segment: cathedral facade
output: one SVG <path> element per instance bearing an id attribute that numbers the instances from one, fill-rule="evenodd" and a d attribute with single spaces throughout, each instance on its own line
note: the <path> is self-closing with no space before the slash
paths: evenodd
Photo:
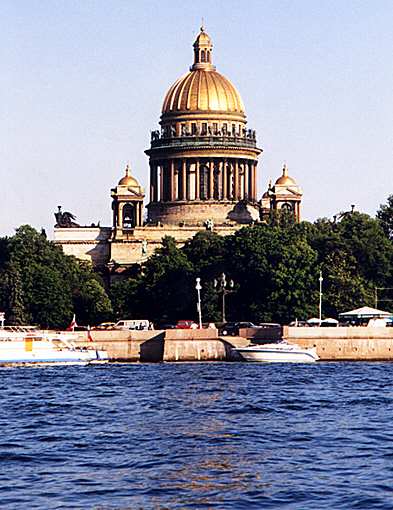
<path id="1" fill-rule="evenodd" d="M 240 94 L 229 80 L 217 71 L 213 63 L 213 46 L 209 36 L 202 27 L 193 45 L 194 59 L 189 71 L 174 82 L 165 96 L 160 119 L 160 128 L 152 131 L 150 146 L 145 152 L 149 159 L 150 174 L 149 199 L 146 218 L 144 212 L 145 192 L 127 166 L 125 174 L 111 191 L 113 216 L 112 227 L 80 226 L 73 222 L 67 223 L 67 213 L 56 212 L 55 242 L 63 247 L 65 253 L 89 260 L 99 269 L 107 268 L 111 273 L 119 273 L 130 265 L 143 262 L 160 246 L 162 238 L 167 235 L 173 236 L 180 245 L 202 229 L 213 230 L 221 235 L 228 235 L 245 225 L 265 220 L 273 211 L 286 210 L 299 222 L 302 191 L 284 166 L 282 174 L 258 200 L 257 177 L 258 159 L 263 151 L 257 145 L 256 131 L 248 127 L 244 106 Z"/>

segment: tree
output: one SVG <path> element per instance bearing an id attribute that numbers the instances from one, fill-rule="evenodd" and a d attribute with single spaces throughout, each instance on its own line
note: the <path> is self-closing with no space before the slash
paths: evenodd
<path id="1" fill-rule="evenodd" d="M 0 273 L 2 284 L 0 284 L 0 295 L 6 311 L 7 322 L 17 324 L 35 323 L 47 327 L 61 328 L 67 325 L 71 319 L 74 312 L 80 315 L 78 322 L 93 323 L 103 318 L 107 318 L 111 313 L 111 306 L 99 276 L 93 272 L 91 265 L 64 254 L 61 248 L 48 241 L 44 232 L 39 233 L 27 224 L 17 229 L 15 236 L 0 241 Z"/>
<path id="2" fill-rule="evenodd" d="M 227 265 L 229 274 L 238 285 L 238 290 L 231 299 L 232 304 L 229 308 L 230 314 L 233 319 L 249 319 L 258 322 L 287 322 L 296 318 L 306 317 L 315 310 L 317 301 L 316 292 L 317 254 L 309 245 L 302 229 L 295 225 L 285 227 L 262 225 L 241 229 L 234 236 L 227 238 Z"/>
<path id="3" fill-rule="evenodd" d="M 140 298 L 145 305 L 147 317 L 151 320 L 158 321 L 175 321 L 180 318 L 196 318 L 196 310 L 194 304 L 195 300 L 194 297 L 195 291 L 193 287 L 193 268 L 185 253 L 177 247 L 174 239 L 166 235 L 162 241 L 162 247 L 156 250 L 155 254 L 148 260 L 143 267 L 143 276 L 142 285 L 139 286 Z"/>
<path id="4" fill-rule="evenodd" d="M 385 233 L 389 238 L 389 239 L 393 240 L 393 195 L 390 195 L 387 199 L 387 204 L 381 204 L 379 209 L 377 212 L 377 217 L 380 222 L 381 226 Z"/>

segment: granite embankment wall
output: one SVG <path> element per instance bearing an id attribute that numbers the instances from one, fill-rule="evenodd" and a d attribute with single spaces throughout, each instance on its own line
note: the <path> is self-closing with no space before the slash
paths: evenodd
<path id="1" fill-rule="evenodd" d="M 80 344 L 93 345 L 108 352 L 111 361 L 144 362 L 177 361 L 181 362 L 196 361 L 228 361 L 234 359 L 231 347 L 248 345 L 251 341 L 257 343 L 284 339 L 291 343 L 295 343 L 305 347 L 316 347 L 320 360 L 331 361 L 375 361 L 379 360 L 393 361 L 393 328 L 373 327 L 306 328 L 285 326 L 279 327 L 256 329 L 242 329 L 239 337 L 219 337 L 216 329 L 194 330 L 121 331 L 92 331 L 93 344 L 87 342 L 87 336 L 84 332 L 80 334 L 79 340 Z"/>
<path id="2" fill-rule="evenodd" d="M 201 330 L 182 330 L 124 331 L 115 330 L 105 331 L 91 331 L 92 343 L 87 341 L 87 334 L 80 333 L 78 342 L 82 345 L 93 345 L 98 349 L 103 349 L 107 351 L 111 361 L 136 362 L 146 362 L 177 361 L 181 362 L 194 361 L 225 361 L 231 359 L 230 351 L 232 346 L 243 346 L 249 343 L 248 339 L 236 337 L 231 338 L 229 342 L 218 337 L 218 331 L 210 328 Z"/>
<path id="3" fill-rule="evenodd" d="M 280 328 L 270 328 L 255 330 L 242 330 L 241 334 L 252 339 L 256 342 L 260 341 L 284 339 L 290 343 L 295 343 L 304 347 L 315 347 L 321 360 L 339 361 L 375 361 L 380 360 L 393 361 L 393 328 L 377 327 L 294 327 L 284 326 Z"/>

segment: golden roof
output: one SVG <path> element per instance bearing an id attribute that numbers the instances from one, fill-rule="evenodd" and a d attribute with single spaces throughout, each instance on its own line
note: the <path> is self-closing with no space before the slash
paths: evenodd
<path id="1" fill-rule="evenodd" d="M 122 177 L 118 183 L 119 186 L 138 187 L 140 186 L 138 182 L 131 174 L 129 165 L 127 164 L 125 171 L 125 176 Z"/>
<path id="2" fill-rule="evenodd" d="M 244 116 L 244 106 L 240 94 L 229 80 L 215 70 L 211 62 L 212 44 L 209 36 L 204 31 L 203 26 L 194 44 L 194 63 L 189 72 L 177 80 L 170 88 L 165 97 L 162 110 L 163 115 L 167 113 L 201 111 L 212 112 L 237 113 Z"/>
<path id="3" fill-rule="evenodd" d="M 283 170 L 283 174 L 276 180 L 275 185 L 286 186 L 297 186 L 296 182 L 293 178 L 288 175 L 288 170 L 286 164 L 284 164 Z"/>

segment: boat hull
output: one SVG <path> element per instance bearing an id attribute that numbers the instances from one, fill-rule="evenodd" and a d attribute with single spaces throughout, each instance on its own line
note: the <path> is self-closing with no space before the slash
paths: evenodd
<path id="1" fill-rule="evenodd" d="M 241 348 L 234 349 L 245 361 L 252 362 L 279 363 L 283 362 L 288 363 L 311 363 L 316 362 L 319 358 L 314 348 L 306 349 L 291 345 L 287 348 L 280 346 L 273 345 L 272 347 L 268 346 L 260 346 Z"/>
<path id="2" fill-rule="evenodd" d="M 73 344 L 73 338 L 69 335 L 60 334 L 40 333 L 28 334 L 3 331 L 0 331 L 0 366 L 33 365 L 43 364 L 48 365 L 86 365 L 92 363 L 104 363 L 109 361 L 106 351 L 98 350 L 93 348 L 79 347 Z"/>

